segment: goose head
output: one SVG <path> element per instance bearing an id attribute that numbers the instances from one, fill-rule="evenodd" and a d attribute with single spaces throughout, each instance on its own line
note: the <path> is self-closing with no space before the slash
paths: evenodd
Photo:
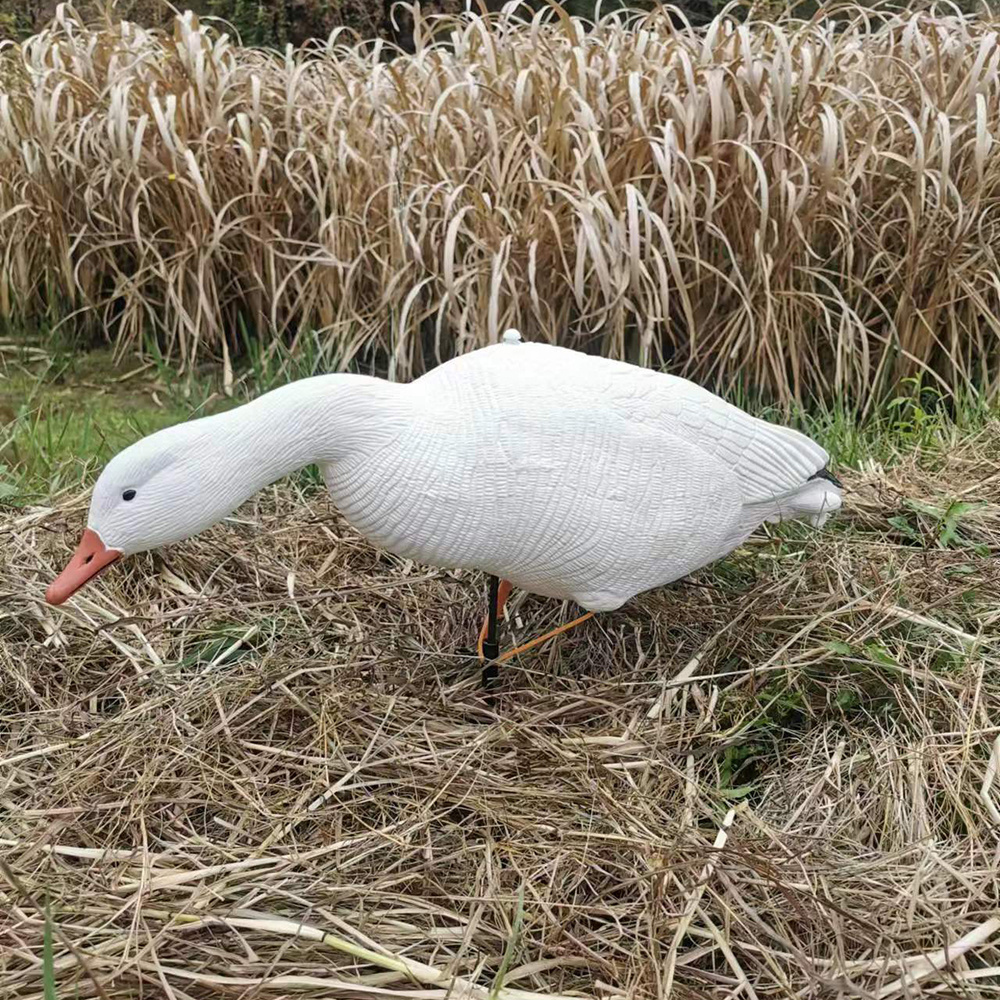
<path id="1" fill-rule="evenodd" d="M 71 560 L 46 591 L 46 602 L 55 605 L 62 604 L 92 578 L 119 558 L 184 540 L 198 533 L 230 514 L 243 498 L 234 485 L 232 449 L 225 448 L 225 438 L 208 432 L 212 417 L 164 429 L 139 441 L 117 454 L 102 471 L 93 491 L 85 532 Z"/>
<path id="2" fill-rule="evenodd" d="M 188 539 L 228 516 L 257 491 L 308 464 L 333 462 L 357 452 L 374 453 L 395 437 L 412 418 L 404 385 L 357 374 L 338 373 L 311 377 L 286 384 L 240 406 L 158 431 L 120 452 L 105 467 L 94 488 L 85 533 L 67 567 L 49 587 L 45 599 L 53 605 L 64 602 L 105 567 L 122 557 Z"/>

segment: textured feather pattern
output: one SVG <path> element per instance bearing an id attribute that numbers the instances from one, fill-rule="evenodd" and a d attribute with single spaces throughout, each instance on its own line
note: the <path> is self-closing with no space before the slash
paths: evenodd
<path id="1" fill-rule="evenodd" d="M 538 594 L 575 600 L 590 610 L 616 608 L 636 593 L 675 580 L 728 553 L 765 520 L 815 515 L 818 499 L 808 478 L 827 464 L 827 452 L 803 435 L 752 417 L 686 380 L 544 344 L 501 344 L 465 355 L 439 367 L 408 387 L 410 411 L 419 415 L 395 443 L 373 460 L 361 454 L 325 467 L 331 495 L 349 520 L 367 537 L 396 553 L 430 564 L 488 570 Z M 826 510 L 839 506 L 839 492 L 828 483 L 823 488 Z"/>
<path id="2" fill-rule="evenodd" d="M 231 411 L 161 431 L 131 446 L 110 462 L 95 488 L 88 525 L 110 547 L 127 554 L 182 540 L 225 517 L 256 491 L 304 465 L 319 462 L 332 497 L 347 519 L 368 539 L 396 553 L 433 566 L 485 570 L 541 595 L 572 599 L 590 610 L 611 610 L 639 592 L 671 582 L 729 553 L 763 522 L 798 516 L 818 524 L 840 505 L 840 487 L 826 478 L 814 478 L 828 463 L 825 451 L 797 432 L 758 420 L 686 380 L 552 346 L 523 343 L 509 335 L 503 343 L 460 356 L 406 386 L 357 375 L 327 375 L 295 382 Z"/>

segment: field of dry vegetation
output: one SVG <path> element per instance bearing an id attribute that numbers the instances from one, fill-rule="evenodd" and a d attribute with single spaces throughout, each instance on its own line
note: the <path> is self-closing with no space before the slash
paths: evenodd
<path id="1" fill-rule="evenodd" d="M 91 31 L 64 8 L 50 30 L 0 54 L 0 306 L 11 328 L 0 335 L 0 1000 L 259 997 L 516 1000 L 898 1000 L 1000 996 L 1000 421 L 987 401 L 999 379 L 1000 22 L 943 12 L 890 14 L 875 24 L 851 7 L 830 21 L 726 22 L 688 33 L 658 14 L 630 25 L 610 19 L 589 33 L 566 17 L 445 20 L 417 31 L 417 53 L 389 61 L 348 37 L 280 56 L 234 46 L 182 17 L 172 38 L 126 25 Z M 496 698 L 486 698 L 471 650 L 483 607 L 483 577 L 418 566 L 371 547 L 342 520 L 310 471 L 264 490 L 232 518 L 187 543 L 121 562 L 61 609 L 41 597 L 80 534 L 96 467 L 130 439 L 310 371 L 358 365 L 406 379 L 456 352 L 492 341 L 509 324 L 528 335 L 685 371 L 744 400 L 833 404 L 795 414 L 829 449 L 846 488 L 844 511 L 822 531 L 768 526 L 722 563 L 593 620 L 502 667 Z M 575 616 L 575 608 L 521 593 L 507 606 L 505 648 Z M 82 346 L 106 328 L 121 364 Z M 916 374 L 921 388 L 886 403 L 899 378 Z"/>
<path id="2" fill-rule="evenodd" d="M 674 28 L 664 11 L 631 24 L 611 17 L 588 34 L 578 20 L 554 16 L 438 19 L 415 31 L 416 54 L 385 62 L 383 50 L 343 34 L 284 56 L 236 47 L 189 16 L 178 20 L 173 37 L 127 25 L 89 31 L 64 7 L 50 29 L 0 55 L 0 313 L 30 326 L 75 311 L 127 350 L 158 330 L 171 357 L 185 365 L 202 352 L 232 353 L 240 328 L 262 338 L 320 330 L 344 365 L 356 360 L 405 377 L 452 353 L 494 340 L 504 327 L 645 362 L 669 361 L 702 380 L 745 382 L 779 399 L 879 388 L 924 364 L 949 387 L 973 381 L 993 391 L 1000 373 L 997 345 L 1000 73 L 995 21 L 970 16 L 903 12 L 871 23 L 871 12 L 847 7 L 836 21 L 716 22 L 700 33 Z"/>

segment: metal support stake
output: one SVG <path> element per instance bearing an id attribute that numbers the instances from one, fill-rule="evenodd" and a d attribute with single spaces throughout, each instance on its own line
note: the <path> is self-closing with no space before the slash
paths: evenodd
<path id="1" fill-rule="evenodd" d="M 490 576 L 489 581 L 487 632 L 483 645 L 484 664 L 482 676 L 483 687 L 487 690 L 493 689 L 498 674 L 498 666 L 495 661 L 499 654 L 498 631 L 498 616 L 499 578 L 495 576 Z"/>

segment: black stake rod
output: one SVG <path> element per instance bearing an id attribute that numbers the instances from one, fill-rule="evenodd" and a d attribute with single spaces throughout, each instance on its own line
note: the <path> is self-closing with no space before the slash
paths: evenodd
<path id="1" fill-rule="evenodd" d="M 498 675 L 498 666 L 495 661 L 499 654 L 498 631 L 498 614 L 499 578 L 495 576 L 489 576 L 489 589 L 487 619 L 487 633 L 483 644 L 484 664 L 482 678 L 483 687 L 488 690 L 492 688 Z"/>

